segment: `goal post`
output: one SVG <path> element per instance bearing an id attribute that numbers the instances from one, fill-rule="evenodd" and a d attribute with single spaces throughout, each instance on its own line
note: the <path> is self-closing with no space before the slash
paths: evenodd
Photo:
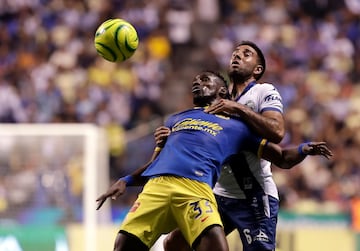
<path id="1" fill-rule="evenodd" d="M 84 231 L 83 242 L 84 251 L 96 251 L 97 245 L 97 229 L 98 221 L 109 222 L 111 217 L 110 206 L 104 206 L 101 211 L 96 211 L 96 199 L 100 192 L 106 191 L 109 185 L 109 176 L 108 157 L 107 140 L 103 129 L 91 124 L 0 124 L 0 164 L 14 162 L 9 155 L 16 151 L 21 151 L 16 155 L 21 159 L 23 158 L 19 155 L 25 152 L 27 155 L 36 154 L 36 157 L 30 157 L 23 162 L 23 170 L 29 167 L 34 173 L 41 169 L 46 171 L 45 163 L 53 161 L 61 164 L 68 160 L 73 161 L 77 156 L 67 157 L 73 154 L 78 154 L 81 160 L 79 164 L 82 168 L 82 185 L 81 204 L 83 216 L 82 223 Z M 43 175 L 44 185 L 57 179 L 55 170 L 51 176 Z M 13 175 L 17 170 L 13 171 L 10 163 L 8 167 L 3 169 L 10 169 L 2 171 L 8 175 Z M 38 161 L 39 166 L 31 165 L 31 160 L 44 157 L 44 161 Z M 8 208 L 9 214 L 13 210 L 24 210 L 24 213 L 29 209 L 25 208 Z M 13 187 L 5 185 L 5 190 L 11 194 Z M 50 157 L 44 156 L 51 150 Z M 49 189 L 52 189 L 57 190 L 49 185 Z M 72 203 L 65 200 L 64 203 Z M 36 173 L 35 178 L 40 174 Z M 64 163 L 64 167 L 69 163 Z M 22 192 L 26 195 L 26 190 Z M 73 205 L 66 205 L 70 207 Z"/>

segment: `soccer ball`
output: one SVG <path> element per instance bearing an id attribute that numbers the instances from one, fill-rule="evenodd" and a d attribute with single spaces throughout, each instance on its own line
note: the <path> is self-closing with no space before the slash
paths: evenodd
<path id="1" fill-rule="evenodd" d="M 122 19 L 109 19 L 101 24 L 96 31 L 94 41 L 95 46 L 97 53 L 105 59 L 112 62 L 120 62 L 124 61 L 132 56 L 136 50 L 138 46 L 139 41 L 137 32 L 135 28 L 128 22 Z"/>

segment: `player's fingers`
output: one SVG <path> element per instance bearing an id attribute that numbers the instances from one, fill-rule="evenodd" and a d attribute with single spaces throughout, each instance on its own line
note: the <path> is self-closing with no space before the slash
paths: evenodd
<path id="1" fill-rule="evenodd" d="M 169 136 L 170 134 L 171 133 L 167 130 L 162 130 L 160 131 L 159 131 L 155 133 L 154 134 L 155 138 L 159 138 L 163 139 Z"/>
<path id="2" fill-rule="evenodd" d="M 328 159 L 330 159 L 332 157 L 332 153 L 324 152 L 322 152 L 321 155 Z"/>
<path id="3" fill-rule="evenodd" d="M 203 112 L 210 113 L 213 111 L 213 107 L 209 107 L 203 110 L 205 111 Z"/>
<path id="4" fill-rule="evenodd" d="M 160 131 L 156 131 L 158 132 L 154 133 L 154 137 L 155 139 L 156 145 L 161 145 L 165 143 L 165 141 L 169 135 L 170 134 L 169 130 L 162 130 Z"/>
<path id="5" fill-rule="evenodd" d="M 168 130 L 170 129 L 164 126 L 159 126 L 161 127 L 156 128 L 155 133 L 166 131 L 170 131 Z"/>
<path id="6" fill-rule="evenodd" d="M 310 142 L 307 144 L 310 148 L 311 147 L 326 146 L 326 142 Z"/>
<path id="7" fill-rule="evenodd" d="M 158 137 L 164 134 L 163 130 L 158 130 L 154 132 L 154 136 L 157 137 Z"/>
<path id="8" fill-rule="evenodd" d="M 217 104 L 213 104 L 205 109 L 204 111 L 209 113 L 213 113 L 219 109 L 220 106 L 221 108 L 221 104 L 219 103 L 215 103 Z"/>
<path id="9" fill-rule="evenodd" d="M 103 195 L 102 195 L 96 199 L 96 201 L 100 201 L 104 199 L 106 199 L 106 197 L 104 193 Z"/>
<path id="10" fill-rule="evenodd" d="M 97 209 L 99 209 L 106 200 L 108 198 L 112 196 L 116 193 L 116 189 L 115 191 L 111 190 L 107 192 L 100 196 L 96 201 L 99 202 Z"/>
<path id="11" fill-rule="evenodd" d="M 102 206 L 106 200 L 106 198 L 102 198 L 104 199 L 100 200 L 96 209 L 97 210 L 99 210 Z"/>
<path id="12" fill-rule="evenodd" d="M 205 110 L 205 112 L 212 114 L 218 113 L 220 111 L 221 107 L 217 104 L 218 105 L 214 105 L 214 106 L 210 108 L 210 107 Z"/>
<path id="13" fill-rule="evenodd" d="M 329 158 L 333 156 L 333 155 L 331 151 L 329 149 L 325 148 L 324 147 L 323 151 L 326 158 L 331 159 Z"/>
<path id="14" fill-rule="evenodd" d="M 308 142 L 308 146 L 311 150 L 315 151 L 319 151 L 327 148 L 327 146 L 325 142 L 310 142 L 309 144 Z"/>
<path id="15" fill-rule="evenodd" d="M 330 159 L 333 154 L 332 153 L 327 147 L 328 146 L 324 145 L 320 144 L 322 145 L 316 145 L 312 147 L 312 150 L 313 154 L 319 154 L 327 158 L 328 159 Z"/>
<path id="16" fill-rule="evenodd" d="M 332 156 L 332 154 L 331 150 L 327 147 L 326 143 L 322 143 L 316 146 L 314 146 L 316 149 L 322 153 Z"/>
<path id="17" fill-rule="evenodd" d="M 315 147 L 314 150 L 316 153 L 324 155 L 326 152 L 324 148 L 322 147 Z"/>

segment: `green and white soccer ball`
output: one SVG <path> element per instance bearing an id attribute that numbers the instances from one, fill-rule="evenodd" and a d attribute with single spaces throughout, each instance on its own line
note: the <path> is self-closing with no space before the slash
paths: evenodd
<path id="1" fill-rule="evenodd" d="M 111 62 L 121 62 L 126 60 L 132 56 L 138 47 L 139 41 L 137 32 L 133 25 L 126 21 L 122 19 L 109 19 L 101 24 L 96 31 L 94 41 L 95 46 L 97 53 L 105 59 Z"/>

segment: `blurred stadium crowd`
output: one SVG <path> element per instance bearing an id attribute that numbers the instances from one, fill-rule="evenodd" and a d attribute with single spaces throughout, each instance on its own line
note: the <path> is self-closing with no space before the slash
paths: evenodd
<path id="1" fill-rule="evenodd" d="M 108 132 L 111 149 L 110 157 L 111 179 L 115 179 L 144 163 L 151 154 L 153 145 L 153 131 L 161 122 L 164 115 L 192 106 L 189 90 L 190 83 L 194 74 L 203 69 L 217 69 L 225 74 L 233 47 L 241 40 L 253 40 L 264 50 L 267 61 L 267 72 L 261 80 L 275 84 L 283 98 L 287 133 L 281 145 L 287 146 L 310 140 L 327 141 L 335 156 L 329 161 L 319 158 L 308 158 L 295 169 L 283 171 L 274 167 L 274 176 L 280 191 L 283 209 L 299 212 L 348 212 L 350 198 L 360 195 L 360 6 L 357 0 L 241 0 L 113 0 L 109 1 L 87 0 L 0 0 L 0 123 L 93 123 L 105 128 Z M 141 45 L 131 60 L 116 64 L 107 62 L 96 54 L 93 44 L 94 33 L 98 25 L 109 18 L 124 18 L 137 28 Z M 129 135 L 139 136 L 129 141 Z"/>

